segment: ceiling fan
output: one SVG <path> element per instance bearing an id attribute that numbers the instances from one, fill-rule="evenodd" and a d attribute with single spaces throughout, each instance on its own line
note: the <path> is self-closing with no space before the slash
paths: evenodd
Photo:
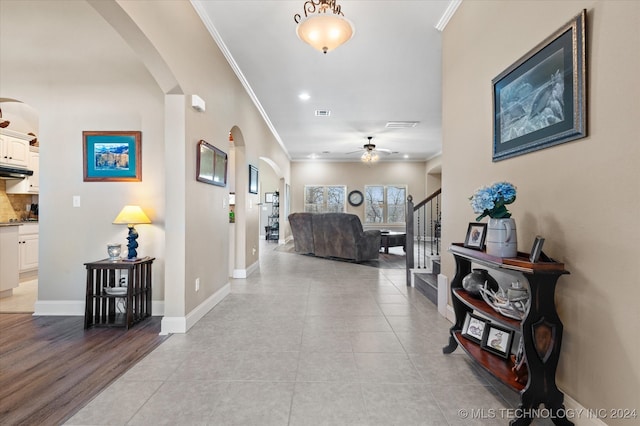
<path id="1" fill-rule="evenodd" d="M 373 162 L 378 161 L 379 157 L 378 153 L 379 154 L 389 155 L 393 152 L 388 149 L 380 148 L 376 148 L 375 144 L 371 143 L 373 137 L 368 135 L 368 143 L 364 144 L 362 148 L 348 153 L 346 154 L 352 154 L 358 152 L 362 152 L 361 160 L 364 162 Z"/>

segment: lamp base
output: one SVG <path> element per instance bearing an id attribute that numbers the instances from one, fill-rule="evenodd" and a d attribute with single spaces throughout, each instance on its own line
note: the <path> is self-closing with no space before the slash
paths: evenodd
<path id="1" fill-rule="evenodd" d="M 133 225 L 129 225 L 129 231 L 127 239 L 128 241 L 127 247 L 128 249 L 127 261 L 133 261 L 137 260 L 137 252 L 138 242 L 137 244 L 138 233 L 135 229 Z"/>

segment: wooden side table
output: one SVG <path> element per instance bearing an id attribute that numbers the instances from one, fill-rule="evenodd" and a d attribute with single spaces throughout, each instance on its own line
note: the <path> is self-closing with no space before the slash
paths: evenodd
<path id="1" fill-rule="evenodd" d="M 120 260 L 114 261 L 107 259 L 84 264 L 87 270 L 85 312 L 85 329 L 95 326 L 106 327 L 122 327 L 129 329 L 133 324 L 151 316 L 152 312 L 152 264 L 155 258 L 145 257 L 134 261 Z M 126 281 L 126 288 L 120 285 Z"/>

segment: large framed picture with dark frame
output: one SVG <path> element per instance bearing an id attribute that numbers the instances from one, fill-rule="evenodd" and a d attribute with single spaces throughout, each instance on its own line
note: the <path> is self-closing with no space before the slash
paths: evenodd
<path id="1" fill-rule="evenodd" d="M 198 141 L 197 162 L 197 166 L 196 179 L 201 182 L 223 187 L 226 186 L 227 180 L 227 154 L 203 140 Z"/>
<path id="2" fill-rule="evenodd" d="M 586 107 L 586 59 L 585 40 L 586 10 L 585 9 L 492 80 L 494 121 L 493 126 L 493 162 L 498 161 L 567 142 L 587 136 Z"/>

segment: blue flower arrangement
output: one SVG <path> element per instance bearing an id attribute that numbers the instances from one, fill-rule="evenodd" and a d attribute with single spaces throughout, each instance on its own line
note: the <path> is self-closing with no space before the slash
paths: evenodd
<path id="1" fill-rule="evenodd" d="M 516 187 L 507 182 L 499 182 L 489 186 L 484 186 L 476 190 L 474 194 L 469 199 L 474 212 L 480 215 L 475 219 L 479 221 L 486 216 L 496 219 L 505 218 L 510 218 L 511 214 L 505 206 L 512 203 L 516 200 Z"/>

